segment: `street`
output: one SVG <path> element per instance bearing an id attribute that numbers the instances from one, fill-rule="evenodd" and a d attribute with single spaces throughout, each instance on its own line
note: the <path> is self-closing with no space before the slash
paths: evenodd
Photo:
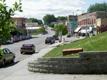
<path id="1" fill-rule="evenodd" d="M 105 75 L 76 75 L 72 74 L 74 75 L 66 74 L 51 74 L 37 73 L 33 73 L 28 71 L 28 67 L 27 65 L 29 61 L 35 60 L 39 57 L 43 56 L 45 54 L 49 51 L 53 49 L 57 44 L 58 46 L 58 43 L 56 43 L 52 45 L 45 45 L 44 41 L 47 36 L 50 36 L 54 34 L 55 33 L 49 30 L 48 33 L 49 34 L 43 35 L 39 35 L 35 36 L 35 38 L 28 40 L 19 42 L 14 44 L 2 46 L 2 47 L 6 47 L 12 50 L 16 55 L 16 60 L 17 64 L 16 62 L 14 65 L 7 66 L 2 68 L 0 68 L 0 80 L 25 80 L 23 79 L 30 80 L 87 80 L 85 79 L 90 80 L 106 80 L 107 76 Z M 35 44 L 36 48 L 36 53 L 31 56 L 32 55 L 24 55 L 20 54 L 20 51 L 19 51 L 22 44 L 24 44 L 25 43 L 31 43 Z M 67 41 L 73 41 L 77 39 L 74 37 L 70 37 L 72 38 L 66 38 Z M 21 62 L 18 62 L 19 60 Z"/>
<path id="2" fill-rule="evenodd" d="M 100 75 L 88 75 L 78 74 L 80 75 L 76 74 L 48 74 L 44 73 L 46 74 L 42 73 L 33 73 L 29 71 L 28 70 L 28 62 L 32 62 L 30 61 L 35 60 L 40 57 L 41 57 L 49 51 L 53 49 L 54 47 L 58 45 L 56 42 L 55 44 L 47 46 L 47 47 L 41 50 L 40 51 L 38 54 L 34 54 L 28 58 L 27 58 L 24 60 L 23 60 L 16 64 L 15 65 L 3 68 L 0 69 L 0 80 L 105 80 L 107 79 L 107 75 L 102 75 L 104 74 Z"/>
<path id="3" fill-rule="evenodd" d="M 2 48 L 9 48 L 14 54 L 15 52 L 16 59 L 15 57 L 15 62 L 17 62 L 23 60 L 28 57 L 32 55 L 30 55 L 24 54 L 24 55 L 20 53 L 20 49 L 23 44 L 34 44 L 36 48 L 35 51 L 36 49 L 36 53 L 34 54 L 36 54 L 42 49 L 48 46 L 48 45 L 45 44 L 45 38 L 48 36 L 50 36 L 54 34 L 54 32 L 49 29 L 48 30 L 48 34 L 42 35 L 43 34 L 35 35 L 34 35 L 32 39 L 27 40 L 14 43 L 15 44 L 3 45 Z"/>
<path id="4" fill-rule="evenodd" d="M 43 35 L 41 34 L 33 36 L 33 38 L 28 40 L 22 41 L 12 44 L 7 45 L 3 45 L 0 47 L 4 48 L 8 48 L 14 53 L 15 53 L 16 58 L 15 59 L 15 64 L 11 65 L 1 68 L 0 69 L 0 80 L 2 80 L 2 78 L 7 77 L 5 76 L 9 75 L 16 70 L 18 69 L 15 68 L 13 69 L 11 68 L 16 66 L 14 65 L 21 61 L 25 59 L 30 57 L 31 55 L 24 54 L 20 54 L 20 49 L 23 43 L 24 44 L 34 44 L 36 47 L 36 53 L 34 54 L 38 54 L 38 52 L 42 49 L 47 47 L 48 46 L 50 45 L 45 44 L 45 39 L 47 36 L 51 36 L 55 33 L 49 29 L 48 30 L 48 34 Z"/>

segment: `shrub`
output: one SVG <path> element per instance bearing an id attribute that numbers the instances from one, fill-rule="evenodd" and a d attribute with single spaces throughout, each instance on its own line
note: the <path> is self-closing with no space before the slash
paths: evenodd
<path id="1" fill-rule="evenodd" d="M 3 54 L 2 49 L 0 49 L 0 60 L 2 58 Z"/>

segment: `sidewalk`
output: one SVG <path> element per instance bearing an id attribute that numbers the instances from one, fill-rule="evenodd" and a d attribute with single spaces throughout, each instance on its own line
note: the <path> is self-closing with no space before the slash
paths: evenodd
<path id="1" fill-rule="evenodd" d="M 28 62 L 33 61 L 31 60 L 35 60 L 40 57 L 41 57 L 51 50 L 56 46 L 60 44 L 61 43 L 56 43 L 54 44 L 49 46 L 43 49 L 38 53 L 37 54 L 33 54 L 31 57 L 26 59 L 11 67 L 10 68 L 15 71 L 12 73 L 10 74 L 12 75 L 7 76 L 3 79 L 1 80 L 107 80 L 107 75 L 81 75 L 67 74 L 51 74 L 37 73 L 29 72 L 27 68 L 29 68 L 27 66 Z"/>
<path id="2" fill-rule="evenodd" d="M 78 40 L 86 38 L 84 37 L 78 37 L 74 36 L 70 37 L 63 36 L 62 38 L 62 42 L 66 44 L 67 43 L 68 43 Z"/>

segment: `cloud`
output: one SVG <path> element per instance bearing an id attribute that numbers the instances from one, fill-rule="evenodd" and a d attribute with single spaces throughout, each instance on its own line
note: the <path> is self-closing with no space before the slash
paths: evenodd
<path id="1" fill-rule="evenodd" d="M 23 13 L 19 13 L 19 12 L 15 15 L 27 17 L 31 17 L 42 18 L 44 15 L 49 14 L 54 14 L 56 16 L 64 16 L 72 14 L 75 12 L 76 12 L 76 10 L 80 9 L 80 11 L 85 4 L 85 1 L 83 0 L 74 0 L 76 1 L 72 0 L 22 0 L 22 5 Z M 7 0 L 7 4 L 10 6 L 15 0 Z"/>

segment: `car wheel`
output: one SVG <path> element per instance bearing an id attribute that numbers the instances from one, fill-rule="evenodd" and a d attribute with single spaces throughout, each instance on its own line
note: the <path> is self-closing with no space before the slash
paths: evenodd
<path id="1" fill-rule="evenodd" d="M 35 53 L 35 51 L 32 52 Z"/>
<path id="2" fill-rule="evenodd" d="M 14 63 L 15 58 L 14 57 L 11 61 L 11 63 Z"/>
<path id="3" fill-rule="evenodd" d="M 50 42 L 50 44 L 53 44 L 53 42 Z"/>
<path id="4" fill-rule="evenodd" d="M 11 63 L 14 63 L 14 59 L 13 60 L 12 58 Z"/>
<path id="5" fill-rule="evenodd" d="M 2 66 L 5 66 L 6 64 L 5 59 L 4 61 L 3 59 Z"/>
<path id="6" fill-rule="evenodd" d="M 24 54 L 24 52 L 21 52 L 21 54 Z"/>

